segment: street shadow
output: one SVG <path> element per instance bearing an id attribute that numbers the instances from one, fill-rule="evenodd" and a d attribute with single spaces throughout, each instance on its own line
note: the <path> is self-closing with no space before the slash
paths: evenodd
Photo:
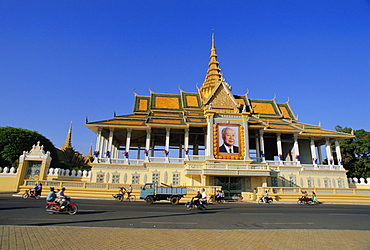
<path id="1" fill-rule="evenodd" d="M 204 214 L 214 214 L 218 212 L 213 210 L 192 210 L 197 212 L 195 213 L 191 211 L 180 212 L 177 214 L 161 215 L 141 216 L 126 218 L 122 218 L 102 219 L 80 220 L 80 221 L 57 222 L 39 223 L 30 224 L 30 225 L 39 226 L 66 225 L 64 224 L 71 225 L 71 224 L 88 223 L 107 222 L 112 221 L 123 221 L 121 222 L 140 219 L 144 219 L 163 218 L 167 218 L 185 216 L 185 217 L 189 216 L 193 216 L 200 213 Z M 77 213 L 74 217 L 78 217 L 79 216 L 77 215 L 82 213 Z"/>
<path id="2" fill-rule="evenodd" d="M 8 210 L 23 209 L 37 208 L 39 207 L 34 206 L 36 207 L 5 207 L 1 208 L 0 206 L 0 210 Z"/>
<path id="3" fill-rule="evenodd" d="M 82 212 L 78 211 L 77 214 L 103 214 L 109 212 L 107 211 L 80 211 Z"/>

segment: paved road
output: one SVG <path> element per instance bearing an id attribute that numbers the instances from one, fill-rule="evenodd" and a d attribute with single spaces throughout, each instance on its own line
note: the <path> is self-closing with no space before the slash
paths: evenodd
<path id="1" fill-rule="evenodd" d="M 203 211 L 197 210 L 187 211 L 183 205 L 174 206 L 168 203 L 156 203 L 149 206 L 143 202 L 119 202 L 112 200 L 86 200 L 78 199 L 72 200 L 79 206 L 79 211 L 76 215 L 58 214 L 50 215 L 44 210 L 45 199 L 36 200 L 32 199 L 23 200 L 19 197 L 13 197 L 9 195 L 0 195 L 0 225 L 56 226 L 102 227 L 127 228 L 187 229 L 221 229 L 225 230 L 236 229 L 262 230 L 273 229 L 324 229 L 347 230 L 370 230 L 370 207 L 366 205 L 349 205 L 327 204 L 310 206 L 306 205 L 300 206 L 296 204 L 264 204 L 260 205 L 255 203 L 227 203 L 219 205 L 210 205 L 208 210 Z"/>

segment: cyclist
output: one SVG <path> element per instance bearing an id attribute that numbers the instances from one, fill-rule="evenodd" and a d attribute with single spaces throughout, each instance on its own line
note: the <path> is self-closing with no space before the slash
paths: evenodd
<path id="1" fill-rule="evenodd" d="M 131 195 L 133 189 L 131 185 L 129 185 L 129 188 L 127 192 L 128 196 L 127 198 L 129 198 Z"/>
<path id="2" fill-rule="evenodd" d="M 119 190 L 119 193 L 115 195 L 111 195 L 115 198 L 120 198 L 122 201 L 126 192 L 126 189 L 123 187 L 122 186 Z"/>

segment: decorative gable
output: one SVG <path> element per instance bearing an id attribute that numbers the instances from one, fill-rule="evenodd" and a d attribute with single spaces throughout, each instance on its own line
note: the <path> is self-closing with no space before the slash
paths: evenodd
<path id="1" fill-rule="evenodd" d="M 213 110 L 217 110 L 217 112 L 224 113 L 239 113 L 239 107 L 241 107 L 241 104 L 237 102 L 227 86 L 227 83 L 221 82 L 213 89 L 213 90 L 211 94 L 207 100 L 205 100 L 204 105 L 204 109 Z"/>

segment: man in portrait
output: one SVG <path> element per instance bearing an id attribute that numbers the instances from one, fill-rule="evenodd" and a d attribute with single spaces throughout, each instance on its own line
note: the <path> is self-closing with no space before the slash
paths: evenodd
<path id="1" fill-rule="evenodd" d="M 233 145 L 236 143 L 235 136 L 235 130 L 229 127 L 226 127 L 222 129 L 221 134 L 223 142 L 223 143 L 219 148 L 219 152 L 224 153 L 239 153 L 238 147 Z"/>

